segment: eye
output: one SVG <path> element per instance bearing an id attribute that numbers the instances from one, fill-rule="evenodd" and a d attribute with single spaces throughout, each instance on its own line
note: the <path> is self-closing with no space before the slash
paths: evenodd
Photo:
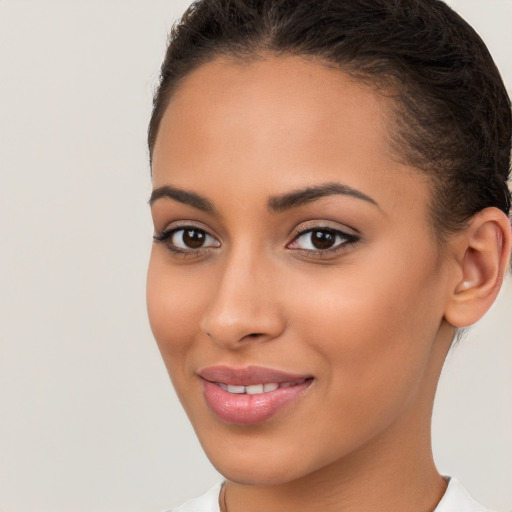
<path id="1" fill-rule="evenodd" d="M 209 244 L 210 246 L 215 245 L 213 237 L 202 230 L 197 228 L 187 228 L 183 229 L 175 230 L 170 237 L 169 240 L 174 246 L 183 249 L 197 249 Z"/>
<path id="2" fill-rule="evenodd" d="M 353 243 L 359 240 L 357 236 L 343 232 L 343 231 L 330 228 L 320 228 L 320 227 L 300 232 L 288 246 L 288 248 L 305 251 L 308 253 L 321 253 L 332 252 L 340 249 L 347 244 Z"/>
<path id="3" fill-rule="evenodd" d="M 194 253 L 207 248 L 220 246 L 220 242 L 204 230 L 194 226 L 181 226 L 183 227 L 172 228 L 165 231 L 160 234 L 153 236 L 156 242 L 164 243 L 171 252 L 182 253 Z"/>

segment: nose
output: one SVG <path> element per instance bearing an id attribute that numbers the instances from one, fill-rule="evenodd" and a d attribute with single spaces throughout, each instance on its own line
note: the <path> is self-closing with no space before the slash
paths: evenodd
<path id="1" fill-rule="evenodd" d="M 285 322 L 277 300 L 278 292 L 278 285 L 271 264 L 245 250 L 232 253 L 218 270 L 211 289 L 211 299 L 201 321 L 201 329 L 216 345 L 233 350 L 242 348 L 249 342 L 266 342 L 278 337 L 284 330 Z"/>

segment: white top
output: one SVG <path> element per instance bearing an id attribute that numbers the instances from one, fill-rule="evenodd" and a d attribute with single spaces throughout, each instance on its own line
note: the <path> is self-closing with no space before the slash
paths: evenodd
<path id="1" fill-rule="evenodd" d="M 450 478 L 446 492 L 436 508 L 433 512 L 491 512 L 490 510 L 476 502 L 462 484 L 454 478 Z M 220 512 L 219 501 L 219 494 L 223 483 L 219 483 L 201 496 L 195 499 L 189 500 L 180 506 L 167 512 Z"/>

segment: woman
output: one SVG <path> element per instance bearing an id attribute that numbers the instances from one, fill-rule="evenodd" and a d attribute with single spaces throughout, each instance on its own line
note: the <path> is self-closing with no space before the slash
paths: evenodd
<path id="1" fill-rule="evenodd" d="M 439 374 L 454 337 L 486 312 L 496 297 L 508 265 L 511 249 L 509 172 L 511 129 L 510 103 L 496 67 L 480 38 L 461 18 L 438 0 L 206 0 L 195 3 L 173 30 L 148 131 L 154 189 L 150 201 L 156 238 L 148 271 L 148 309 L 152 329 L 177 392 L 208 457 L 227 481 L 177 510 L 237 512 L 266 511 L 485 511 L 455 479 L 441 476 L 433 463 L 429 423 Z"/>

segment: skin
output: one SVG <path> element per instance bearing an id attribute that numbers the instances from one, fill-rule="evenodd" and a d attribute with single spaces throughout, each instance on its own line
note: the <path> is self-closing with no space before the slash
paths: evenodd
<path id="1" fill-rule="evenodd" d="M 452 298 L 459 282 L 465 282 L 463 294 L 472 286 L 463 264 L 468 261 L 478 270 L 480 262 L 466 257 L 469 235 L 456 237 L 441 249 L 430 223 L 427 203 L 432 189 L 421 173 L 401 163 L 390 151 L 388 127 L 390 101 L 340 72 L 298 57 L 269 57 L 249 64 L 218 58 L 187 75 L 165 112 L 153 154 L 153 188 L 169 186 L 199 194 L 215 207 L 213 213 L 165 196 L 151 202 L 156 235 L 170 228 L 193 225 L 210 235 L 202 249 L 174 255 L 166 243 L 154 243 L 148 272 L 147 301 L 151 326 L 175 388 L 209 459 L 227 479 L 225 498 L 229 512 L 277 511 L 433 511 L 447 486 L 436 470 L 431 453 L 430 420 L 437 381 L 457 323 L 446 318 L 460 313 Z M 208 410 L 198 370 L 211 365 L 242 367 L 256 365 L 314 377 L 313 383 L 297 402 L 261 424 L 244 426 L 225 423 Z M 358 190 L 375 202 L 344 194 L 331 194 L 277 213 L 267 209 L 268 198 L 327 183 L 340 183 Z M 359 238 L 355 243 L 337 237 L 337 252 L 312 249 L 309 234 L 295 235 L 313 228 L 341 230 Z M 491 228 L 485 240 L 497 239 Z"/>

